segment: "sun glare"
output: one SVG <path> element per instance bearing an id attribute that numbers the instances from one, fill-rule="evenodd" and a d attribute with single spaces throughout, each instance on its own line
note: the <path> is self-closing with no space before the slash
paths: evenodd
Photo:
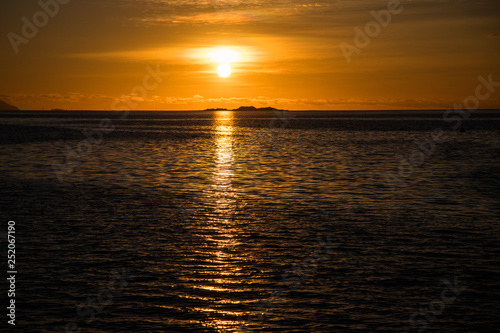
<path id="1" fill-rule="evenodd" d="M 215 62 L 222 63 L 229 63 L 239 61 L 241 57 L 239 53 L 239 52 L 229 49 L 215 49 L 208 54 L 211 59 Z"/>
<path id="2" fill-rule="evenodd" d="M 208 57 L 213 61 L 219 63 L 217 70 L 218 75 L 221 77 L 228 77 L 232 72 L 230 63 L 240 61 L 241 57 L 239 52 L 229 49 L 215 49 L 208 53 Z"/>

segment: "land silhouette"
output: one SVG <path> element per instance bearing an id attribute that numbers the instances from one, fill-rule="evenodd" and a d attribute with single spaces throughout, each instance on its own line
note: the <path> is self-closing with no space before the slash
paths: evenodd
<path id="1" fill-rule="evenodd" d="M 2 100 L 0 100 L 0 110 L 3 111 L 16 111 L 21 110 L 15 106 L 11 105 L 7 103 Z"/>
<path id="2" fill-rule="evenodd" d="M 286 110 L 282 110 L 272 107 L 267 107 L 257 108 L 253 106 L 240 106 L 240 107 L 236 109 L 232 109 L 231 111 L 284 111 Z M 224 108 L 210 108 L 205 110 L 206 111 L 220 111 L 224 110 L 228 111 L 228 109 Z"/>

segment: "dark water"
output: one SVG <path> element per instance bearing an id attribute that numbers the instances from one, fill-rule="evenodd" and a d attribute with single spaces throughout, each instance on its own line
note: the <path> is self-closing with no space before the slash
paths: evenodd
<path id="1" fill-rule="evenodd" d="M 442 112 L 294 112 L 277 115 L 270 112 L 135 112 L 120 119 L 120 112 L 0 112 L 2 253 L 6 252 L 5 232 L 8 220 L 16 220 L 17 270 L 17 326 L 12 330 L 3 312 L 0 330 L 30 332 L 65 332 L 77 327 L 84 332 L 243 332 L 250 329 L 261 332 L 418 332 L 497 332 L 499 323 L 500 287 L 500 202 L 500 112 L 476 112 L 464 124 L 465 132 L 450 130 L 454 123 L 442 120 Z M 435 128 L 443 128 L 447 140 L 427 146 L 429 155 L 414 153 L 418 142 L 431 139 Z M 425 159 L 420 167 L 398 171 L 401 161 L 413 155 Z M 386 178 L 387 172 L 399 178 L 389 186 Z M 82 130 L 100 129 L 87 139 Z M 3 278 L 2 295 L 8 289 Z"/>

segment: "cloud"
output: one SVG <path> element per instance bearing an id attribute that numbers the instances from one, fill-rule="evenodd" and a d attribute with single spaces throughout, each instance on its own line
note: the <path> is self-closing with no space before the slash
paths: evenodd
<path id="1" fill-rule="evenodd" d="M 169 17 L 152 17 L 140 19 L 137 21 L 149 24 L 169 24 L 173 25 L 188 24 L 210 24 L 233 25 L 242 25 L 257 21 L 257 18 L 248 13 L 235 12 L 231 12 L 223 15 L 220 13 L 202 13 L 191 15 L 177 15 Z"/>
<path id="2" fill-rule="evenodd" d="M 63 94 L 57 93 L 29 94 L 19 94 L 5 95 L 6 98 L 9 98 L 13 101 L 20 104 L 25 103 L 34 103 L 42 105 L 52 105 L 63 104 L 67 105 L 70 104 L 76 106 L 82 103 L 94 100 L 105 101 L 109 101 L 114 99 L 114 97 L 97 94 L 86 95 L 76 92 Z"/>
<path id="3" fill-rule="evenodd" d="M 346 99 L 342 98 L 336 99 L 321 99 L 299 98 L 273 98 L 264 96 L 252 97 L 233 97 L 205 98 L 199 95 L 191 97 L 167 97 L 162 102 L 169 105 L 178 105 L 201 104 L 211 106 L 228 107 L 232 107 L 236 105 L 253 105 L 258 107 L 263 106 L 285 107 L 293 109 L 312 109 L 316 108 L 325 109 L 403 109 L 446 109 L 452 106 L 454 101 L 442 99 L 375 99 L 353 98 Z"/>
<path id="4" fill-rule="evenodd" d="M 94 94 L 85 95 L 80 93 L 59 94 L 55 93 L 48 93 L 44 94 L 28 94 L 0 95 L 0 99 L 9 101 L 23 109 L 60 108 L 71 109 L 110 110 L 113 101 L 127 99 L 139 103 L 136 110 L 187 110 L 202 109 L 210 107 L 220 107 L 233 108 L 243 105 L 253 105 L 257 107 L 271 106 L 281 108 L 303 110 L 344 110 L 355 109 L 359 110 L 382 109 L 437 109 L 444 110 L 452 107 L 456 101 L 449 99 L 377 99 L 355 98 L 320 98 L 316 99 L 306 98 L 293 98 L 261 96 L 229 97 L 205 97 L 199 94 L 188 97 L 151 95 L 146 98 L 142 98 L 132 94 L 117 96 Z M 485 108 L 499 108 L 500 100 L 489 100 L 481 106 Z"/>
<path id="5" fill-rule="evenodd" d="M 280 0 L 275 1 L 261 0 L 228 0 L 196 1 L 188 0 L 184 1 L 172 0 L 152 0 L 146 1 L 130 0 L 130 8 L 135 10 L 130 12 L 129 19 L 144 24 L 165 24 L 169 25 L 190 24 L 242 25 L 260 22 L 277 23 L 275 22 L 299 16 L 303 21 L 308 14 L 318 13 L 332 6 L 337 7 L 343 2 L 335 1 Z"/>

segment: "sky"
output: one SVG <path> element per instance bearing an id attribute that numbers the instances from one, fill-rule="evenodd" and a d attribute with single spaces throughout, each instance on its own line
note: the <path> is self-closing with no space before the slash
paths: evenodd
<path id="1" fill-rule="evenodd" d="M 492 75 L 494 81 L 500 81 L 500 0 L 408 0 L 404 1 L 354 0 L 307 1 L 291 0 L 58 0 L 2 0 L 0 4 L 0 76 L 0 99 L 24 109 L 105 110 L 127 108 L 141 110 L 191 110 L 220 107 L 236 108 L 242 105 L 267 106 L 296 110 L 448 109 L 474 94 L 480 76 Z M 480 108 L 500 108 L 499 90 L 480 103 Z M 218 67 L 224 62 L 231 68 L 231 74 L 224 78 L 217 73 Z M 213 56 L 214 52 L 235 55 L 227 59 Z M 35 21 L 36 35 L 28 28 Z M 378 13 L 381 24 L 376 22 L 373 13 Z M 50 8 L 45 15 L 42 7 Z"/>

